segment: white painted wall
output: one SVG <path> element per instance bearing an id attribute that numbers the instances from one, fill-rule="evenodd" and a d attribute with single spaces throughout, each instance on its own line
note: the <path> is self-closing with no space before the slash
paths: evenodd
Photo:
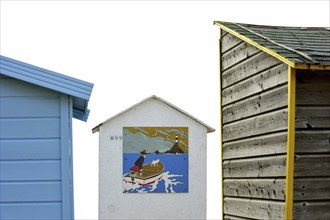
<path id="1" fill-rule="evenodd" d="M 150 99 L 140 105 L 136 106 L 123 114 L 102 125 L 99 130 L 99 154 L 100 158 L 99 163 L 99 219 L 206 219 L 206 164 L 207 128 L 203 125 L 194 120 L 161 101 L 157 99 Z M 123 151 L 122 140 L 113 141 L 109 140 L 111 136 L 122 136 L 123 126 L 150 126 L 165 127 L 172 126 L 189 127 L 189 193 L 122 193 L 122 187 Z"/>

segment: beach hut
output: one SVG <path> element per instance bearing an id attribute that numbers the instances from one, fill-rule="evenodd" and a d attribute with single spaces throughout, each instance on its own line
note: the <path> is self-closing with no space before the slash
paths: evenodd
<path id="1" fill-rule="evenodd" d="M 86 122 L 89 112 L 87 106 L 92 90 L 93 85 L 89 83 L 3 56 L 0 56 L 0 219 L 74 219 L 73 195 L 72 152 L 72 117 Z"/>
<path id="2" fill-rule="evenodd" d="M 207 133 L 215 131 L 214 129 L 170 103 L 157 96 L 151 96 L 103 122 L 93 129 L 93 133 L 99 132 L 99 219 L 206 219 L 206 161 Z"/>
<path id="3" fill-rule="evenodd" d="M 220 27 L 219 54 L 220 62 L 222 151 L 223 199 L 223 219 L 330 219 L 330 70 L 330 33 L 329 28 L 283 27 L 233 23 L 229 22 L 215 21 L 214 24 Z"/>

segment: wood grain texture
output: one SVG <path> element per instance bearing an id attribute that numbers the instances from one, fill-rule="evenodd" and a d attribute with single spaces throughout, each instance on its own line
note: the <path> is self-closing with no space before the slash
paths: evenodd
<path id="1" fill-rule="evenodd" d="M 240 216 L 248 218 L 259 219 L 283 219 L 284 217 L 284 202 L 269 201 L 263 200 L 251 199 L 235 198 L 225 197 L 224 202 L 224 213 L 230 215 Z"/>
<path id="2" fill-rule="evenodd" d="M 302 155 L 297 154 L 295 155 L 294 168 L 295 173 L 294 176 L 297 177 L 329 177 L 330 175 L 329 171 L 330 169 L 330 154 L 322 154 Z"/>
<path id="3" fill-rule="evenodd" d="M 310 107 L 305 106 L 307 107 L 298 106 L 296 109 L 296 129 L 320 129 L 318 128 L 326 129 L 330 129 L 330 106 Z"/>
<path id="4" fill-rule="evenodd" d="M 328 200 L 329 201 L 319 202 L 300 202 L 294 203 L 293 212 L 293 217 L 294 219 L 305 220 L 317 219 L 318 220 L 326 220 L 330 219 L 330 201 Z"/>
<path id="5" fill-rule="evenodd" d="M 285 177 L 286 165 L 286 155 L 280 156 L 274 156 L 243 159 L 227 160 L 223 161 L 223 178 L 246 178 L 269 177 Z"/>
<path id="6" fill-rule="evenodd" d="M 312 154 L 319 153 L 330 153 L 330 130 L 303 130 L 301 131 L 296 131 L 295 150 L 296 153 L 314 153 Z"/>
<path id="7" fill-rule="evenodd" d="M 322 178 L 295 178 L 294 183 L 294 201 L 298 201 L 317 200 L 330 200 L 330 176 Z"/>
<path id="8" fill-rule="evenodd" d="M 257 136 L 259 137 L 249 138 L 242 140 L 230 142 L 225 142 L 223 145 L 223 158 L 224 160 L 237 158 L 252 157 L 260 156 L 264 155 L 268 155 L 285 154 L 287 145 L 287 136 L 286 132 L 282 132 L 276 134 Z"/>
<path id="9" fill-rule="evenodd" d="M 261 92 L 287 83 L 287 65 L 283 64 L 274 67 L 268 70 L 254 76 L 243 81 L 237 83 L 227 88 L 222 91 L 222 105 L 224 106 L 237 101 Z"/>

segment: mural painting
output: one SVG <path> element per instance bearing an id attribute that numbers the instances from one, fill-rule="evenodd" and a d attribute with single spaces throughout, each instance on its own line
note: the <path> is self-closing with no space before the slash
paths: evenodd
<path id="1" fill-rule="evenodd" d="M 183 193 L 188 192 L 188 153 L 189 149 L 188 144 L 188 127 L 123 127 L 123 193 Z"/>

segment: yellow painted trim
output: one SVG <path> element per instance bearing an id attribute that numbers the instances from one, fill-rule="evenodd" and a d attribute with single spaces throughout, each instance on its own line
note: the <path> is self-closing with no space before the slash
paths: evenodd
<path id="1" fill-rule="evenodd" d="M 330 65 L 316 65 L 312 64 L 314 65 L 302 64 L 295 64 L 295 68 L 298 69 L 304 69 L 319 70 L 330 70 Z"/>
<path id="2" fill-rule="evenodd" d="M 314 65 L 303 64 L 299 64 L 292 61 L 274 51 L 268 48 L 261 45 L 249 38 L 227 27 L 223 24 L 220 23 L 216 21 L 213 23 L 218 26 L 222 29 L 231 34 L 248 43 L 254 46 L 268 54 L 276 58 L 285 63 L 291 67 L 298 69 L 303 69 L 322 70 L 330 70 L 330 65 L 318 65 L 312 64 Z"/>
<path id="3" fill-rule="evenodd" d="M 286 170 L 286 187 L 285 210 L 285 220 L 289 220 L 293 219 L 292 213 L 293 209 L 293 196 L 294 174 L 294 164 L 295 142 L 295 107 L 296 85 L 296 69 L 292 68 L 293 67 L 288 66 L 288 122 L 287 143 L 287 147 Z"/>
<path id="4" fill-rule="evenodd" d="M 221 194 L 222 199 L 221 203 L 222 207 L 222 211 L 221 209 L 222 215 L 222 219 L 224 219 L 224 186 L 223 167 L 223 150 L 222 139 L 223 141 L 222 134 L 222 112 L 222 85 L 221 87 L 222 82 L 221 77 L 222 79 L 221 64 L 221 42 L 222 32 L 220 29 L 219 47 L 219 82 L 220 90 L 219 88 L 220 98 L 220 153 L 221 171 L 221 181 L 222 187 L 221 185 L 222 191 L 221 189 L 222 196 Z"/>

